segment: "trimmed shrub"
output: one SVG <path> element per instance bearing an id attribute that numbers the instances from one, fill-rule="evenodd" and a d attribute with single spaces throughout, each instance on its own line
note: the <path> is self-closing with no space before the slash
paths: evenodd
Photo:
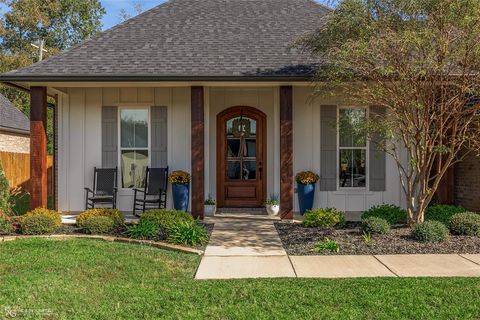
<path id="1" fill-rule="evenodd" d="M 458 213 L 452 216 L 450 220 L 448 225 L 450 230 L 452 234 L 460 235 L 475 236 L 480 236 L 480 215 L 472 212 L 465 212 L 461 213 Z"/>
<path id="2" fill-rule="evenodd" d="M 50 216 L 44 215 L 32 215 L 28 216 L 23 216 L 20 222 L 21 232 L 26 235 L 39 235 L 44 234 L 53 233 L 58 227 L 54 218 Z"/>
<path id="3" fill-rule="evenodd" d="M 10 188 L 9 183 L 4 172 L 1 161 L 0 162 L 0 211 L 4 212 L 8 212 L 10 208 Z"/>
<path id="4" fill-rule="evenodd" d="M 115 226 L 115 222 L 114 221 L 111 217 L 105 216 L 94 216 L 82 222 L 83 226 L 83 231 L 84 229 L 85 233 L 92 234 L 105 234 L 109 233 L 113 230 Z"/>
<path id="5" fill-rule="evenodd" d="M 179 222 L 190 222 L 194 221 L 193 217 L 190 214 L 183 211 L 171 209 L 153 209 L 155 210 L 150 210 L 143 214 L 140 218 L 140 223 L 145 222 L 150 222 L 165 230 L 167 230 L 172 225 Z"/>
<path id="6" fill-rule="evenodd" d="M 192 246 L 201 245 L 205 244 L 208 239 L 207 231 L 204 227 L 198 224 L 194 221 L 179 221 L 169 226 L 168 231 L 167 229 L 168 235 L 167 241 L 172 243 Z"/>
<path id="7" fill-rule="evenodd" d="M 156 224 L 150 221 L 142 221 L 137 224 L 133 226 L 130 227 L 127 232 L 130 237 L 136 239 L 151 239 L 158 235 L 159 233 L 159 226 Z"/>
<path id="8" fill-rule="evenodd" d="M 382 235 L 387 234 L 390 232 L 390 225 L 387 220 L 383 219 L 384 218 L 376 217 L 372 216 L 362 220 L 362 230 L 364 233 L 371 234 L 378 234 Z"/>
<path id="9" fill-rule="evenodd" d="M 309 210 L 305 213 L 303 223 L 304 227 L 325 227 L 327 228 L 334 227 L 338 225 L 342 225 L 345 221 L 345 216 L 343 212 L 333 208 L 320 208 L 316 209 Z"/>
<path id="10" fill-rule="evenodd" d="M 32 235 L 52 233 L 61 226 L 61 214 L 56 211 L 43 208 L 37 208 L 33 210 L 28 212 L 19 219 L 20 227 L 22 233 L 25 234 Z"/>
<path id="11" fill-rule="evenodd" d="M 385 219 L 388 223 L 392 225 L 401 224 L 406 224 L 407 220 L 407 215 L 406 211 L 397 206 L 388 204 L 381 204 L 383 205 L 374 206 L 368 210 L 363 212 L 361 219 L 363 220 L 370 217 L 377 217 Z"/>
<path id="12" fill-rule="evenodd" d="M 7 211 L 2 211 L 2 209 L 0 209 L 0 234 L 8 234 L 14 231 L 14 227 L 12 223 L 11 217 L 7 214 Z"/>
<path id="13" fill-rule="evenodd" d="M 45 216 L 50 218 L 54 221 L 55 225 L 56 228 L 60 227 L 62 223 L 61 218 L 61 214 L 58 212 L 54 210 L 50 210 L 45 208 L 37 208 L 33 210 L 28 212 L 20 218 L 20 223 L 23 219 L 35 216 Z"/>
<path id="14" fill-rule="evenodd" d="M 448 205 L 435 205 L 427 208 L 425 212 L 425 220 L 432 221 L 439 221 L 447 225 L 449 222 L 451 217 L 458 213 L 462 213 L 467 211 L 466 209 L 460 206 Z"/>
<path id="15" fill-rule="evenodd" d="M 5 217 L 1 216 L 0 219 L 0 235 L 3 234 L 8 234 L 12 233 L 15 229 L 11 222 L 10 221 L 10 217 Z M 0 212 L 1 214 L 1 210 Z"/>
<path id="16" fill-rule="evenodd" d="M 447 240 L 449 235 L 449 231 L 447 227 L 442 223 L 438 221 L 426 221 L 415 225 L 412 230 L 411 235 L 415 240 L 423 242 L 441 242 Z"/>
<path id="17" fill-rule="evenodd" d="M 96 208 L 94 209 L 90 209 L 84 212 L 77 216 L 76 221 L 78 226 L 83 228 L 86 221 L 91 218 L 100 216 L 112 218 L 115 227 L 123 225 L 125 220 L 122 214 L 118 209 L 102 208 Z"/>

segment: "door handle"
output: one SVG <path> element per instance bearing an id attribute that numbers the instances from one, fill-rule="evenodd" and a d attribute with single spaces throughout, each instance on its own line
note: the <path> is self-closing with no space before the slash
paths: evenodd
<path id="1" fill-rule="evenodd" d="M 262 161 L 259 161 L 258 165 L 259 175 L 259 179 L 262 180 L 262 177 L 263 165 Z"/>

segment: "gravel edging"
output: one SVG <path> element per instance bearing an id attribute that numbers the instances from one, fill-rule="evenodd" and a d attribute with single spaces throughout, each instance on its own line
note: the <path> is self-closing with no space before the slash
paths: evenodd
<path id="1" fill-rule="evenodd" d="M 372 243 L 366 244 L 358 227 L 351 226 L 344 229 L 336 229 L 306 228 L 299 224 L 276 222 L 275 226 L 287 254 L 292 255 L 378 255 L 401 254 L 480 254 L 480 237 L 458 236 L 451 236 L 449 240 L 439 243 L 424 243 L 413 240 L 410 236 L 410 229 L 404 227 L 392 228 L 391 232 L 387 235 L 381 236 L 372 236 Z M 340 252 L 327 252 L 329 251 L 318 252 L 312 251 L 316 243 L 323 240 L 326 238 L 337 241 L 340 247 Z"/>
<path id="2" fill-rule="evenodd" d="M 109 236 L 93 235 L 67 234 L 55 234 L 51 235 L 24 235 L 4 236 L 0 236 L 0 242 L 13 241 L 23 239 L 36 238 L 59 239 L 59 240 L 66 239 L 73 239 L 77 238 L 90 239 L 97 239 L 112 242 L 126 243 L 140 245 L 144 245 L 167 250 L 191 254 L 203 255 L 204 251 L 196 249 L 173 244 L 163 242 L 148 240 L 141 240 L 126 238 Z"/>

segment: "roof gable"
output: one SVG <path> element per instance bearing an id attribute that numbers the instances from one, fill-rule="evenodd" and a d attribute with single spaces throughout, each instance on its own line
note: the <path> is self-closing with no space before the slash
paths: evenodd
<path id="1" fill-rule="evenodd" d="M 3 80 L 29 80 L 39 78 L 64 80 L 124 78 L 178 79 L 215 78 L 282 78 L 309 77 L 314 67 L 314 60 L 290 45 L 300 36 L 318 28 L 329 9 L 309 0 L 170 0 L 60 54 L 28 67 L 2 75 Z"/>

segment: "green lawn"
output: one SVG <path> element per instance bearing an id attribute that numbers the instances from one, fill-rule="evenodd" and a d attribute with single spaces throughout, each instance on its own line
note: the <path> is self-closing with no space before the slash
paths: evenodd
<path id="1" fill-rule="evenodd" d="M 33 318 L 58 319 L 130 319 L 135 318 L 156 319 L 161 318 L 184 319 L 310 319 L 476 319 L 480 318 L 480 279 L 347 279 L 343 280 L 291 279 L 241 280 L 225 281 L 194 281 L 193 276 L 200 259 L 196 256 L 165 251 L 148 247 L 83 239 L 57 240 L 37 239 L 0 243 L 0 318 L 4 317 L 4 310 L 21 309 L 17 314 Z"/>

